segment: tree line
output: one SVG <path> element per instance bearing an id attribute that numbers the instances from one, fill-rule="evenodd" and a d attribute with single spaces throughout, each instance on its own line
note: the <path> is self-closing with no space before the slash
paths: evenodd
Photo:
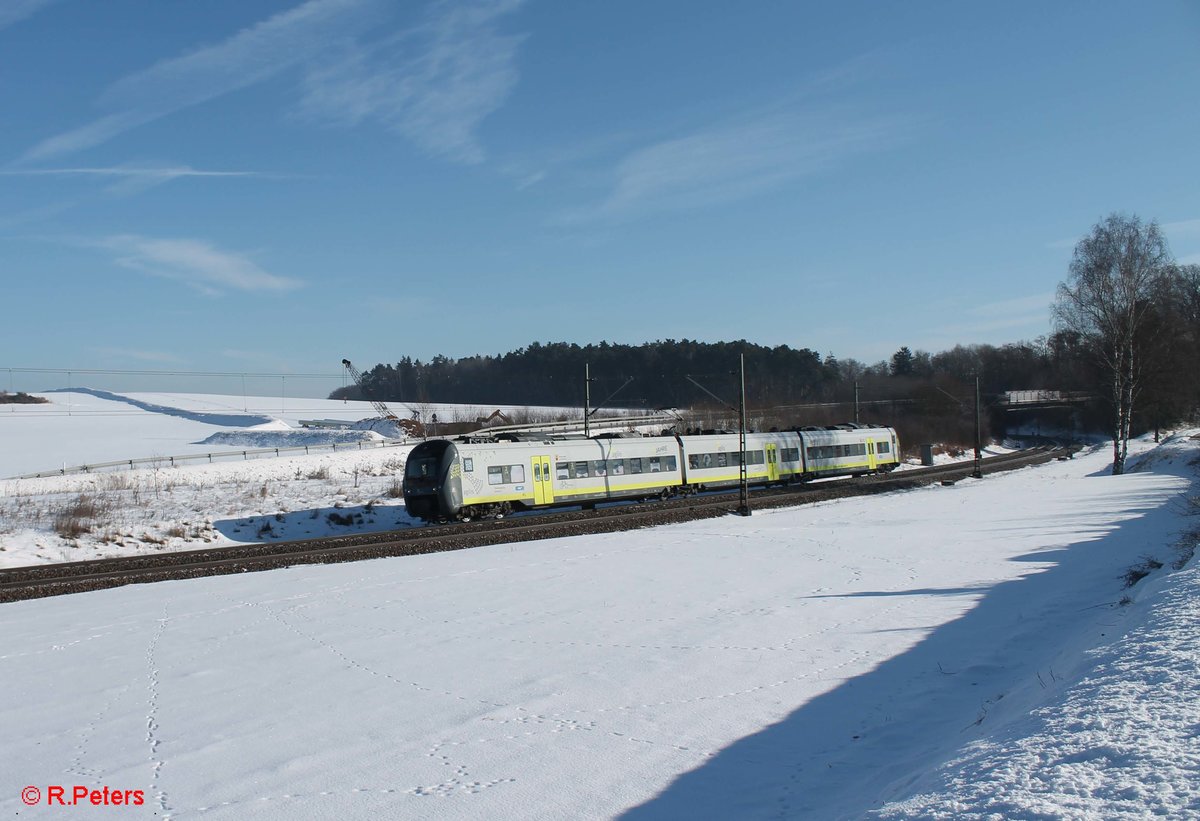
<path id="1" fill-rule="evenodd" d="M 608 407 L 637 408 L 687 407 L 705 398 L 703 391 L 688 380 L 689 376 L 715 393 L 734 396 L 730 389 L 740 353 L 745 355 L 747 391 L 762 401 L 799 402 L 814 400 L 827 394 L 828 386 L 838 378 L 838 372 L 813 351 L 782 346 L 772 348 L 743 341 L 708 343 L 686 340 L 659 340 L 638 345 L 613 344 L 533 343 L 518 350 L 494 356 L 481 355 L 455 359 L 439 355 L 426 362 L 404 357 L 394 364 L 379 364 L 363 372 L 362 387 L 348 386 L 334 391 L 329 397 L 422 403 L 427 402 L 485 405 L 583 406 L 585 391 L 585 370 L 590 370 L 593 408 L 611 397 Z"/>
<path id="2" fill-rule="evenodd" d="M 1129 436 L 1198 414 L 1200 394 L 1200 266 L 1176 264 L 1156 223 L 1112 214 L 1080 241 L 1053 307 L 1055 323 L 1047 337 L 1001 345 L 964 344 L 936 353 L 902 347 L 887 360 L 869 364 L 805 348 L 769 347 L 742 340 L 715 343 L 668 339 L 640 344 L 540 342 L 503 354 L 451 358 L 439 355 L 426 362 L 406 356 L 393 364 L 378 364 L 363 373 L 361 384 L 337 389 L 329 398 L 409 403 L 583 407 L 587 369 L 592 408 L 709 408 L 717 418 L 738 400 L 738 356 L 745 360 L 747 405 L 760 428 L 848 421 L 858 395 L 861 421 L 895 424 L 910 441 L 972 440 L 974 385 L 977 378 L 985 405 L 985 426 L 999 434 L 1009 419 L 996 402 L 1005 391 L 1046 389 L 1087 393 L 1096 400 L 1048 422 L 1111 434 L 1116 442 L 1113 467 L 1120 473 Z"/>

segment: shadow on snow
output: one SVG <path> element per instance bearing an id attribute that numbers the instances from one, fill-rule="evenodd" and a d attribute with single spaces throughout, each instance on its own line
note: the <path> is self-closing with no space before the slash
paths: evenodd
<path id="1" fill-rule="evenodd" d="M 376 504 L 320 507 L 297 511 L 265 514 L 215 521 L 213 527 L 218 533 L 236 542 L 272 542 L 405 529 L 422 526 L 421 522 L 411 518 L 402 504 Z"/>
<path id="2" fill-rule="evenodd" d="M 259 414 L 230 412 L 226 413 L 214 412 L 190 411 L 174 407 L 143 402 L 130 397 L 102 390 L 83 387 L 77 387 L 68 389 L 54 389 L 45 391 L 46 393 L 67 392 L 80 393 L 111 401 L 129 404 L 149 412 L 173 416 L 211 425 L 242 428 L 274 421 L 272 417 Z"/>
<path id="3" fill-rule="evenodd" d="M 884 802 L 909 796 L 917 781 L 967 743 L 1042 704 L 1069 680 L 1072 666 L 1083 663 L 1079 649 L 1093 646 L 1123 618 L 1121 574 L 1149 549 L 1166 549 L 1164 538 L 1179 526 L 1165 491 L 1152 498 L 1131 488 L 1128 497 L 1139 515 L 1101 527 L 1092 519 L 1094 511 L 1080 511 L 1075 523 L 1082 536 L 1061 547 L 1030 552 L 1013 560 L 1047 563 L 1051 566 L 990 587 L 851 593 L 847 597 L 926 595 L 983 595 L 963 616 L 933 629 L 909 649 L 807 701 L 781 721 L 729 745 L 699 767 L 676 777 L 660 794 L 621 816 L 628 821 L 680 819 L 819 818 L 860 817 Z M 880 626 L 879 632 L 897 632 L 898 628 Z"/>

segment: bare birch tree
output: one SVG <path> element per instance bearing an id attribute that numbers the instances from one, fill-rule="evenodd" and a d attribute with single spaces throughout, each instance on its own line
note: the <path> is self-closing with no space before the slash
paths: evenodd
<path id="1" fill-rule="evenodd" d="M 1156 221 L 1144 225 L 1138 217 L 1113 214 L 1093 227 L 1091 234 L 1076 245 L 1067 281 L 1059 285 L 1054 311 L 1055 320 L 1061 329 L 1078 333 L 1096 357 L 1107 382 L 1113 406 L 1114 459 L 1112 471 L 1115 476 L 1124 472 L 1133 407 L 1140 390 L 1140 380 L 1145 368 L 1141 357 L 1145 349 L 1143 327 L 1158 298 L 1163 292 L 1162 283 L 1174 263 Z"/>

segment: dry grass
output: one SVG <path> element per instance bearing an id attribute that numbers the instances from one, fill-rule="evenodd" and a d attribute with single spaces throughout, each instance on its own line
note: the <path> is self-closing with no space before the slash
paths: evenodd
<path id="1" fill-rule="evenodd" d="M 73 540 L 91 532 L 99 526 L 108 524 L 108 518 L 111 512 L 110 507 L 104 499 L 87 493 L 80 493 L 78 496 L 55 514 L 53 525 L 54 532 L 65 539 Z"/>
<path id="2" fill-rule="evenodd" d="M 1160 569 L 1164 564 L 1150 556 L 1144 556 L 1142 562 L 1135 566 L 1129 568 L 1122 577 L 1124 582 L 1124 587 L 1128 588 L 1133 586 L 1156 570 Z"/>

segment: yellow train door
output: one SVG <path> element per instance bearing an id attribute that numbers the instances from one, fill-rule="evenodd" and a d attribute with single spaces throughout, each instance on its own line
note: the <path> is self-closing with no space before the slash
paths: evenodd
<path id="1" fill-rule="evenodd" d="M 536 505 L 551 504 L 554 500 L 554 494 L 552 481 L 551 462 L 549 456 L 533 456 L 532 461 L 534 500 Z"/>
<path id="2" fill-rule="evenodd" d="M 767 468 L 768 480 L 773 482 L 779 480 L 779 466 L 777 444 L 765 444 L 765 459 Z"/>
<path id="3" fill-rule="evenodd" d="M 868 468 L 873 471 L 877 468 L 876 446 L 874 441 L 868 439 L 867 446 Z"/>

